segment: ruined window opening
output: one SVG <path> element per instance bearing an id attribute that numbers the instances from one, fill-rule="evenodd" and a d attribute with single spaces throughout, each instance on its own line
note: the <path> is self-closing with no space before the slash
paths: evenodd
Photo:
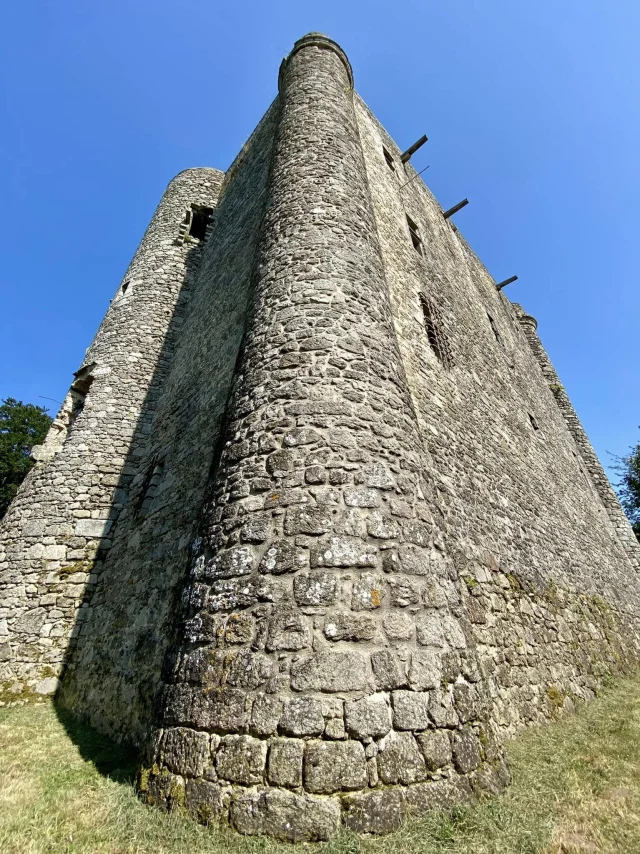
<path id="1" fill-rule="evenodd" d="M 85 402 L 94 378 L 91 373 L 96 364 L 93 364 L 81 369 L 74 375 L 75 379 L 70 388 L 62 408 L 61 415 L 65 415 L 64 434 L 64 439 L 68 438 L 77 419 L 85 407 Z"/>
<path id="2" fill-rule="evenodd" d="M 193 205 L 190 212 L 189 236 L 198 240 L 204 240 L 206 236 L 206 230 L 214 209 L 197 205 Z"/>
<path id="3" fill-rule="evenodd" d="M 448 340 L 444 330 L 444 326 L 439 308 L 425 294 L 420 294 L 420 298 L 423 314 L 424 324 L 429 344 L 432 350 L 440 362 L 446 367 L 452 366 L 452 358 Z"/>
<path id="4" fill-rule="evenodd" d="M 129 281 L 125 281 L 127 282 L 124 282 L 121 288 L 121 294 L 124 296 L 129 286 Z"/>
<path id="5" fill-rule="evenodd" d="M 75 379 L 71 387 L 70 391 L 72 395 L 73 403 L 73 410 L 77 416 L 84 407 L 87 395 L 93 382 L 94 378 L 91 372 L 96 364 L 92 364 L 81 369 L 74 375 Z"/>
<path id="6" fill-rule="evenodd" d="M 494 320 L 492 316 L 487 312 L 487 315 L 491 329 L 497 342 L 501 346 L 503 346 L 502 338 L 498 330 Z"/>
<path id="7" fill-rule="evenodd" d="M 535 417 L 532 413 L 528 413 L 529 420 L 532 427 L 534 431 L 538 431 L 540 429 L 537 421 Z"/>
<path id="8" fill-rule="evenodd" d="M 422 244 L 422 240 L 419 234 L 419 230 L 417 225 L 407 214 L 406 219 L 410 234 L 412 244 L 414 249 L 421 255 L 423 254 Z"/>
<path id="9" fill-rule="evenodd" d="M 383 147 L 383 152 L 385 160 L 390 170 L 395 172 L 395 165 L 393 157 L 387 149 Z"/>
<path id="10" fill-rule="evenodd" d="M 140 503 L 138 508 L 137 515 L 142 516 L 146 515 L 150 510 L 153 501 L 155 497 L 164 472 L 164 461 L 156 461 L 152 466 L 145 483 L 144 487 L 142 491 Z"/>

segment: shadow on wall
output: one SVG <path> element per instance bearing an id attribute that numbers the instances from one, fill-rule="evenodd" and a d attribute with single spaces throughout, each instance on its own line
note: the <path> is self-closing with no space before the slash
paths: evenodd
<path id="1" fill-rule="evenodd" d="M 273 108 L 266 115 L 228 172 L 213 215 L 215 238 L 188 250 L 180 295 L 167 327 L 158 361 L 137 420 L 136 432 L 114 491 L 127 494 L 123 505 L 113 522 L 110 548 L 98 551 L 93 589 L 87 588 L 66 655 L 57 701 L 57 705 L 118 740 L 143 744 L 153 721 L 153 701 L 160 685 L 165 652 L 173 641 L 181 608 L 179 599 L 188 567 L 190 549 L 197 533 L 212 467 L 219 455 L 225 411 L 245 329 L 257 241 L 264 209 L 264 191 L 270 162 L 274 115 Z"/>
<path id="2" fill-rule="evenodd" d="M 118 783 L 125 785 L 132 785 L 135 779 L 140 758 L 138 749 L 133 745 L 126 743 L 118 743 L 73 716 L 55 700 L 54 707 L 57 717 L 69 737 L 77 747 L 82 758 L 86 761 L 92 763 L 100 774 Z"/>
<path id="3" fill-rule="evenodd" d="M 86 588 L 67 650 L 56 700 L 57 708 L 86 721 L 119 740 L 140 742 L 151 724 L 153 699 L 159 684 L 165 650 L 172 640 L 182 578 L 187 570 L 189 545 L 195 534 L 226 399 L 225 383 L 206 401 L 199 392 L 206 383 L 198 368 L 171 384 L 169 369 L 194 285 L 194 271 L 201 263 L 201 248 L 190 249 L 184 281 L 139 418 L 135 434 L 113 494 L 127 494 L 123 508 L 112 511 L 111 547 L 98 550 L 93 571 L 98 577 L 95 584 Z M 242 332 L 240 327 L 230 339 L 239 343 Z M 161 392 L 168 381 L 172 388 Z"/>
<path id="4" fill-rule="evenodd" d="M 149 714 L 156 681 L 148 660 L 158 661 L 170 639 L 171 628 L 166 619 L 175 611 L 176 581 L 186 570 L 186 555 L 176 555 L 170 574 L 153 572 L 159 560 L 150 558 L 158 534 L 156 520 L 162 501 L 162 475 L 176 438 L 183 436 L 189 415 L 188 406 L 178 410 L 172 424 L 158 424 L 152 433 L 149 425 L 156 422 L 163 389 L 167 379 L 194 286 L 194 278 L 202 258 L 203 246 L 187 249 L 185 272 L 173 313 L 168 323 L 158 358 L 116 486 L 109 514 L 112 525 L 109 535 L 112 544 L 98 549 L 91 572 L 97 576 L 95 584 L 85 586 L 83 598 L 66 652 L 55 703 L 59 717 L 85 756 L 101 770 L 90 749 L 94 742 L 101 751 L 102 746 L 79 721 L 88 720 L 99 729 L 127 743 L 126 720 L 120 729 L 115 722 L 126 706 L 135 705 L 124 717 L 130 721 L 132 714 Z M 159 598 L 164 594 L 168 600 L 161 610 Z"/>

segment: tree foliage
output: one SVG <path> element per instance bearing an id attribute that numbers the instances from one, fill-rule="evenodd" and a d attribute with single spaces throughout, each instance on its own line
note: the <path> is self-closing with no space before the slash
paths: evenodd
<path id="1" fill-rule="evenodd" d="M 618 492 L 623 507 L 632 524 L 636 536 L 640 541 L 640 442 L 634 447 L 630 448 L 626 456 L 617 458 L 617 463 L 614 468 L 620 477 L 617 485 Z"/>
<path id="2" fill-rule="evenodd" d="M 44 407 L 24 403 L 12 398 L 6 398 L 0 406 L 0 520 L 4 515 L 8 507 L 28 472 L 34 464 L 29 455 L 32 447 L 44 440 L 52 420 Z"/>

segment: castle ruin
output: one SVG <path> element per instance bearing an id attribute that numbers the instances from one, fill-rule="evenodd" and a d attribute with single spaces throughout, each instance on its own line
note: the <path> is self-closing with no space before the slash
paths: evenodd
<path id="1" fill-rule="evenodd" d="M 637 661 L 640 643 L 640 548 L 536 332 L 536 320 L 506 298 L 396 145 L 355 92 L 350 62 L 338 44 L 314 32 L 299 40 L 280 68 L 279 94 L 226 174 L 211 168 L 188 169 L 171 181 L 43 444 L 34 450 L 36 462 L 2 523 L 0 539 L 0 678 L 7 691 L 54 693 L 60 705 L 113 737 L 146 746 L 138 786 L 148 803 L 183 806 L 202 821 L 227 821 L 243 834 L 268 834 L 293 841 L 329 838 L 342 825 L 373 834 L 395 829 L 407 811 L 450 805 L 482 789 L 496 792 L 509 781 L 501 744 L 519 729 L 593 695 L 605 678 Z"/>

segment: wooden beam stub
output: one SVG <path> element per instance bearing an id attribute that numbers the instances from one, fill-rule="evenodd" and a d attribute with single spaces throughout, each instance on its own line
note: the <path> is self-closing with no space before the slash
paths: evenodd
<path id="1" fill-rule="evenodd" d="M 424 135 L 401 155 L 401 161 L 403 164 L 409 161 L 412 155 L 423 145 L 428 141 L 428 137 Z"/>
<path id="2" fill-rule="evenodd" d="M 468 204 L 468 199 L 464 199 L 464 200 L 460 202 L 451 208 L 443 212 L 443 216 L 445 220 L 457 212 Z"/>
<path id="3" fill-rule="evenodd" d="M 506 286 L 518 280 L 518 277 L 519 276 L 515 275 L 497 284 L 496 285 L 497 290 L 499 291 Z"/>

